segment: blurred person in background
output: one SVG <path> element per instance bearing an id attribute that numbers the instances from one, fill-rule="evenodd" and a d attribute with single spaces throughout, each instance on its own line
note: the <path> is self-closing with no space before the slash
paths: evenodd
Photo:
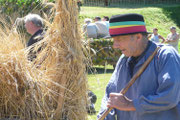
<path id="1" fill-rule="evenodd" d="M 92 19 L 88 18 L 87 17 L 84 21 L 85 24 L 83 26 L 83 33 L 86 37 L 91 38 L 92 38 L 96 39 L 97 37 L 97 27 L 95 23 L 92 23 Z"/>
<path id="2" fill-rule="evenodd" d="M 37 14 L 27 14 L 29 15 L 25 16 L 24 20 L 25 24 L 25 27 L 27 31 L 31 36 L 32 37 L 28 40 L 27 44 L 27 47 L 30 47 L 31 46 L 42 39 L 43 39 L 44 35 L 43 24 L 43 19 Z M 28 56 L 28 60 L 32 61 L 36 58 L 36 54 L 39 50 L 36 52 L 34 51 L 33 47 L 32 47 L 29 52 Z"/>
<path id="3" fill-rule="evenodd" d="M 80 12 L 81 8 L 80 8 L 82 5 L 82 1 L 81 0 L 77 0 L 78 11 Z"/>
<path id="4" fill-rule="evenodd" d="M 103 21 L 100 20 L 102 19 L 98 16 L 97 15 L 94 19 L 95 23 L 97 27 L 97 38 L 108 38 L 109 37 L 109 33 L 106 23 Z"/>
<path id="5" fill-rule="evenodd" d="M 109 17 L 108 16 L 104 16 L 103 19 L 103 20 L 106 24 L 106 26 L 109 32 Z"/>
<path id="6" fill-rule="evenodd" d="M 95 104 L 97 100 L 97 96 L 90 90 L 88 90 L 88 96 L 89 104 L 87 106 L 87 111 L 89 115 L 95 114 L 96 112 L 95 108 Z"/>
<path id="7" fill-rule="evenodd" d="M 170 27 L 170 32 L 172 33 L 169 33 L 165 42 L 170 45 L 172 46 L 178 51 L 179 35 L 180 34 L 176 32 L 176 27 L 172 27 L 174 26 Z"/>
<path id="8" fill-rule="evenodd" d="M 156 28 L 153 29 L 153 34 L 151 34 L 147 37 L 151 39 L 150 40 L 156 43 L 160 43 L 160 40 L 161 38 L 162 40 L 161 44 L 162 43 L 166 42 L 165 41 L 165 40 L 162 36 L 158 34 L 158 29 Z"/>

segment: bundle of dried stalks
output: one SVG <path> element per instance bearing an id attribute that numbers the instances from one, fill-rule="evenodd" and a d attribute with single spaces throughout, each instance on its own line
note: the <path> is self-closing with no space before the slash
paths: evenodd
<path id="1" fill-rule="evenodd" d="M 86 84 L 85 59 L 84 55 L 82 51 L 83 48 L 78 27 L 78 18 L 76 4 L 75 0 L 57 0 L 55 5 L 56 7 L 56 11 L 54 20 L 51 24 L 47 22 L 48 28 L 46 32 L 45 38 L 35 45 L 35 50 L 43 46 L 43 49 L 37 54 L 37 58 L 32 62 L 27 60 L 27 55 L 29 48 L 25 48 L 21 41 L 25 38 L 18 34 L 15 29 L 11 30 L 0 28 L 0 34 L 2 34 L 0 38 L 1 43 L 0 46 L 0 95 L 0 118 L 16 118 L 22 120 L 38 120 L 42 119 L 53 120 L 86 120 Z"/>

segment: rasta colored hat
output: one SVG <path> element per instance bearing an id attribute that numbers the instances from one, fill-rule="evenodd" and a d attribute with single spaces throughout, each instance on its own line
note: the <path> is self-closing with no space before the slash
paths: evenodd
<path id="1" fill-rule="evenodd" d="M 125 35 L 139 33 L 148 33 L 146 29 L 144 19 L 142 15 L 138 14 L 124 14 L 120 15 L 116 15 L 111 17 L 109 23 L 110 23 L 109 32 L 111 36 L 112 37 L 121 35 Z"/>

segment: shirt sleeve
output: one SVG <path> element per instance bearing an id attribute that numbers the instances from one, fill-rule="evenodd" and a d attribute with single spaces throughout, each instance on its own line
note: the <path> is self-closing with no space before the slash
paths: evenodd
<path id="1" fill-rule="evenodd" d="M 115 92 L 116 92 L 116 86 L 117 86 L 115 81 L 116 81 L 118 75 L 117 75 L 118 73 L 119 65 L 122 60 L 124 57 L 124 55 L 121 55 L 120 59 L 118 61 L 114 72 L 113 73 L 113 74 L 106 88 L 105 95 L 102 100 L 101 107 L 100 111 L 97 117 L 97 118 L 101 118 L 99 117 L 104 113 L 107 108 L 107 103 L 109 96 L 110 93 Z M 116 120 L 116 109 L 114 109 L 106 116 L 105 120 Z"/>
<path id="2" fill-rule="evenodd" d="M 169 51 L 171 52 L 166 52 L 164 53 L 159 56 L 158 67 L 159 70 L 158 75 L 158 81 L 157 81 L 159 86 L 154 95 L 145 96 L 141 96 L 137 99 L 133 100 L 133 102 L 137 112 L 144 113 L 150 113 L 157 112 L 161 111 L 168 110 L 176 106 L 180 100 L 180 59 L 178 54 L 173 50 Z"/>
<path id="3" fill-rule="evenodd" d="M 109 86 L 107 86 L 105 95 L 102 100 L 101 107 L 101 109 L 97 117 L 98 118 L 102 117 L 101 116 L 105 111 L 106 109 L 107 111 L 107 102 L 109 97 L 108 96 L 109 92 L 108 89 L 110 84 L 107 85 Z M 114 108 L 106 117 L 104 120 L 116 120 L 115 117 L 116 113 Z"/>

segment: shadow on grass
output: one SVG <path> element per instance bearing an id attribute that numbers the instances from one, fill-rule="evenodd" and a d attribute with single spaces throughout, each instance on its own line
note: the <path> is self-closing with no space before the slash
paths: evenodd
<path id="1" fill-rule="evenodd" d="M 178 27 L 180 27 L 180 4 L 179 6 L 173 7 L 164 7 L 162 8 L 163 12 L 165 15 L 173 20 L 175 24 L 177 24 Z"/>
<path id="2" fill-rule="evenodd" d="M 99 67 L 94 67 L 90 69 L 88 69 L 88 74 L 100 74 L 109 73 L 113 73 L 114 71 L 114 69 L 110 69 L 110 68 L 107 69 Z"/>

